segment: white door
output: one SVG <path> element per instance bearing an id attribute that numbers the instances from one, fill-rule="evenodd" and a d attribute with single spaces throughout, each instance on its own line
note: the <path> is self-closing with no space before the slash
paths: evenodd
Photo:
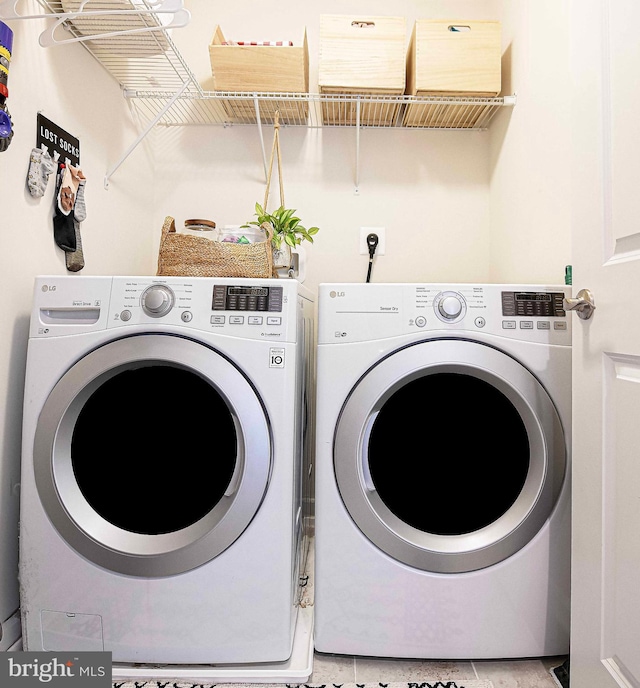
<path id="1" fill-rule="evenodd" d="M 640 320 L 634 299 L 640 282 L 640 68 L 640 4 L 633 0 L 572 0 L 571 13 L 574 136 L 572 170 L 573 283 L 574 293 L 583 288 L 591 289 L 597 306 L 592 318 L 584 320 L 574 315 L 573 465 L 574 469 L 571 688 L 640 687 L 640 452 Z"/>

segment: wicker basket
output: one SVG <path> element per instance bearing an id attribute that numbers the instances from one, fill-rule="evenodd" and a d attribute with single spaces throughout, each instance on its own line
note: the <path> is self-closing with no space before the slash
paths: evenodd
<path id="1" fill-rule="evenodd" d="M 273 277 L 273 264 L 270 228 L 266 229 L 267 241 L 251 244 L 237 244 L 214 241 L 176 232 L 174 218 L 168 216 L 163 225 L 159 253 L 157 276 L 268 278 Z"/>

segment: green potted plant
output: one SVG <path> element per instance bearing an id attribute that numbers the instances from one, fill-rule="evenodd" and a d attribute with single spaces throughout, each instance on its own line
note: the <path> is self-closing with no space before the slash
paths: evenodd
<path id="1" fill-rule="evenodd" d="M 245 226 L 251 225 L 261 227 L 266 224 L 270 225 L 272 232 L 272 240 L 274 264 L 274 269 L 285 268 L 287 272 L 291 265 L 291 249 L 295 249 L 305 240 L 313 243 L 313 237 L 319 230 L 318 226 L 307 228 L 302 225 L 300 218 L 295 216 L 296 209 L 287 209 L 282 205 L 270 214 L 257 202 L 255 208 L 255 215 L 257 219 L 249 222 Z"/>

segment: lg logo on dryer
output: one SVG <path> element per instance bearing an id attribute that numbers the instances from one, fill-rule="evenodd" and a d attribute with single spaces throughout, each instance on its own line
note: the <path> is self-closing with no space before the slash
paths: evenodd
<path id="1" fill-rule="evenodd" d="M 332 290 L 329 294 L 331 298 L 342 297 L 346 296 L 344 291 L 336 291 Z"/>

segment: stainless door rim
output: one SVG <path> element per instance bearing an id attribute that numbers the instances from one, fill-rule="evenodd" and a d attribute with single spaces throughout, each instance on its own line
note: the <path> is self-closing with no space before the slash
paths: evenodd
<path id="1" fill-rule="evenodd" d="M 440 573 L 457 573 L 477 570 L 497 563 L 513 555 L 534 538 L 551 514 L 561 491 L 566 470 L 566 447 L 561 422 L 552 400 L 534 375 L 509 355 L 482 343 L 459 339 L 435 339 L 410 345 L 387 356 L 369 370 L 351 390 L 338 419 L 334 441 L 334 467 L 338 488 L 345 506 L 357 526 L 370 541 L 393 558 L 415 568 Z M 505 514 L 492 523 L 471 533 L 457 535 L 437 535 L 412 527 L 394 515 L 380 498 L 369 475 L 367 448 L 369 433 L 378 412 L 395 391 L 417 378 L 438 373 L 455 373 L 472 376 L 491 384 L 509 399 L 521 417 L 527 433 L 530 447 L 530 464 L 523 488 L 515 501 Z"/>
<path id="2" fill-rule="evenodd" d="M 115 340 L 90 352 L 75 364 L 62 376 L 49 395 L 39 416 L 34 441 L 34 467 L 36 484 L 42 504 L 53 524 L 69 545 L 94 563 L 117 572 L 148 577 L 173 575 L 193 569 L 220 554 L 240 536 L 254 517 L 265 495 L 271 471 L 271 432 L 266 412 L 255 390 L 241 371 L 222 355 L 196 341 L 173 335 L 145 334 Z M 238 443 L 236 469 L 225 495 L 212 510 L 192 525 L 174 532 L 148 535 L 127 531 L 108 522 L 91 507 L 81 492 L 74 475 L 71 457 L 71 441 L 76 420 L 86 401 L 100 385 L 121 371 L 142 365 L 172 365 L 191 371 L 209 382 L 226 401 L 234 421 Z M 167 424 L 171 422 L 170 399 L 149 399 L 164 411 Z"/>

